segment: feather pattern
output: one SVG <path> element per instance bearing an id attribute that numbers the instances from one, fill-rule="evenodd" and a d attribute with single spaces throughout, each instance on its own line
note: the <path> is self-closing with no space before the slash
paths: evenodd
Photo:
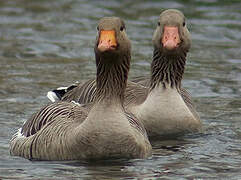
<path id="1" fill-rule="evenodd" d="M 170 84 L 170 85 L 173 89 L 174 87 L 179 89 L 181 87 L 181 83 L 182 77 L 184 73 L 186 58 L 186 53 L 184 52 L 175 56 L 176 55 L 167 56 L 161 51 L 157 48 L 155 48 L 152 62 L 151 67 L 151 72 L 150 88 L 152 89 L 159 85 L 159 83 L 162 83 L 163 87 L 166 88 L 166 84 Z"/>
<path id="2" fill-rule="evenodd" d="M 52 121 L 56 120 L 59 116 L 64 117 L 67 119 L 70 118 L 78 119 L 78 122 L 80 118 L 82 121 L 86 118 L 88 113 L 90 109 L 83 106 L 77 104 L 73 102 L 69 103 L 65 102 L 57 102 L 59 103 L 50 104 L 44 107 L 39 111 L 37 113 L 33 114 L 31 118 L 23 125 L 21 133 L 25 136 L 28 137 L 35 134 L 36 133 L 42 128 L 48 124 L 51 124 Z"/>
<path id="3" fill-rule="evenodd" d="M 193 131 L 201 129 L 201 124 L 200 119 L 196 111 L 190 95 L 187 90 L 183 89 L 181 84 L 185 68 L 186 60 L 186 56 L 190 47 L 190 36 L 188 30 L 185 25 L 185 17 L 180 11 L 171 9 L 163 12 L 160 16 L 159 22 L 153 36 L 153 47 L 154 45 L 153 57 L 151 65 L 151 78 L 145 78 L 141 77 L 135 78 L 132 82 L 128 81 L 124 97 L 124 106 L 128 109 L 142 121 L 144 122 L 145 127 L 149 133 L 159 124 L 160 126 L 158 131 L 161 133 L 161 131 L 170 133 L 172 131 L 166 131 L 162 123 L 166 123 L 173 122 L 168 128 L 172 129 L 174 133 L 179 127 L 180 132 Z M 90 80 L 83 86 L 79 86 L 68 92 L 64 96 L 61 100 L 75 100 L 81 103 L 93 102 L 96 92 L 96 85 L 95 80 Z M 177 27 L 180 37 L 180 41 L 176 49 L 169 51 L 163 47 L 162 41 L 164 25 Z M 180 117 L 184 117 L 187 119 L 183 121 L 181 128 L 178 126 Z M 183 109 L 180 115 L 176 113 L 173 107 L 177 110 Z M 168 97 L 162 94 L 168 94 L 168 92 L 171 92 Z M 170 119 L 170 113 L 174 118 Z M 169 101 L 171 103 L 164 104 Z M 170 110 L 166 108 L 170 106 Z M 81 95 L 76 97 L 77 94 Z M 159 94 L 155 92 L 163 93 Z M 155 121 L 152 124 L 151 121 Z M 154 119 L 149 119 L 151 117 Z"/>
<path id="4" fill-rule="evenodd" d="M 118 18 L 103 18 L 99 24 L 99 29 L 113 29 L 116 34 L 116 40 L 119 46 L 114 50 L 99 48 L 100 44 L 97 37 L 95 49 L 97 72 L 97 76 L 96 81 L 85 85 L 88 87 L 95 87 L 92 85 L 96 83 L 96 87 L 90 91 L 83 92 L 83 94 L 96 94 L 93 97 L 93 103 L 83 104 L 72 100 L 66 101 L 60 101 L 47 105 L 41 109 L 25 122 L 23 126 L 13 137 L 10 142 L 10 151 L 11 155 L 21 156 L 29 159 L 48 160 L 72 160 L 114 158 L 145 158 L 151 154 L 151 146 L 146 134 L 143 124 L 132 114 L 125 110 L 123 105 L 124 97 L 124 93 L 126 86 L 128 75 L 130 60 L 130 42 L 125 33 L 119 33 L 120 29 L 123 25 L 123 21 Z M 61 88 L 60 90 L 68 91 L 73 88 Z M 79 97 L 78 94 L 73 97 Z"/>

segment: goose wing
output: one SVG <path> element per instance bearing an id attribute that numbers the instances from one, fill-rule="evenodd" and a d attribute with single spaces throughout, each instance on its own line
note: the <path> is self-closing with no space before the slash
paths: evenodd
<path id="1" fill-rule="evenodd" d="M 85 103 L 93 102 L 94 98 L 96 94 L 96 80 L 94 79 L 90 79 L 92 80 L 89 80 L 85 83 L 82 86 L 81 84 L 77 86 L 76 87 L 71 89 L 71 90 L 64 94 L 61 100 L 66 101 L 71 101 L 73 100 L 82 104 L 87 104 Z"/>
<path id="2" fill-rule="evenodd" d="M 72 102 L 73 103 L 63 102 L 57 102 L 59 103 L 54 103 L 47 105 L 44 107 L 39 111 L 32 115 L 31 118 L 26 121 L 23 126 L 21 132 L 21 134 L 25 136 L 26 137 L 33 135 L 43 128 L 49 125 L 55 121 L 58 121 L 59 117 L 63 118 L 67 121 L 76 121 L 76 120 L 80 121 L 80 122 L 85 120 L 87 116 L 89 109 L 88 111 L 89 108 L 82 107 L 80 104 Z"/>
<path id="3" fill-rule="evenodd" d="M 145 138 L 149 138 L 147 137 L 147 133 L 145 129 L 143 124 L 141 123 L 140 122 L 133 114 L 129 112 L 125 112 L 125 114 L 131 126 L 144 136 Z"/>
<path id="4" fill-rule="evenodd" d="M 94 79 L 90 79 L 92 80 L 89 80 L 83 84 L 79 84 L 72 85 L 66 88 L 68 90 L 60 90 L 56 89 L 52 91 L 51 92 L 57 94 L 58 95 L 54 95 L 59 97 L 59 100 L 66 101 L 68 102 L 75 101 L 82 104 L 93 102 L 96 94 L 96 80 Z M 143 102 L 146 98 L 148 94 L 148 79 L 142 77 L 134 79 L 134 81 L 128 81 L 125 93 L 125 105 L 134 104 L 139 104 Z M 52 97 L 49 96 L 50 92 L 49 93 L 48 92 L 48 97 L 51 101 Z"/>
<path id="5" fill-rule="evenodd" d="M 191 112 L 192 112 L 196 119 L 200 119 L 200 118 L 195 108 L 195 106 L 193 102 L 190 94 L 186 89 L 182 88 L 181 89 L 180 93 L 185 103 Z"/>

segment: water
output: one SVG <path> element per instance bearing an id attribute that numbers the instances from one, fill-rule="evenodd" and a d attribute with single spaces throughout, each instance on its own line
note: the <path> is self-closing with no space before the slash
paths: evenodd
<path id="1" fill-rule="evenodd" d="M 169 179 L 241 179 L 240 169 L 241 163 L 241 29 L 241 2 L 237 0 L 228 1 L 224 0 L 166 1 L 120 1 L 44 0 L 39 1 L 23 0 L 12 0 L 10 1 L 0 1 L 0 108 L 0 179 L 66 179 L 70 178 L 91 179 L 154 179 L 158 178 Z M 183 85 L 191 92 L 205 128 L 204 133 L 185 136 L 176 140 L 160 141 L 153 142 L 153 157 L 143 160 L 125 160 L 94 163 L 29 161 L 18 157 L 9 156 L 9 141 L 12 135 L 32 113 L 48 102 L 45 96 L 47 91 L 59 86 L 70 84 L 76 80 L 84 80 L 95 77 L 95 71 L 93 47 L 96 33 L 96 23 L 101 16 L 119 16 L 125 20 L 127 27 L 127 32 L 132 42 L 132 63 L 130 77 L 149 75 L 152 52 L 151 38 L 160 12 L 166 8 L 177 8 L 184 12 L 187 18 L 187 23 L 192 36 L 192 48 L 188 58 Z"/>

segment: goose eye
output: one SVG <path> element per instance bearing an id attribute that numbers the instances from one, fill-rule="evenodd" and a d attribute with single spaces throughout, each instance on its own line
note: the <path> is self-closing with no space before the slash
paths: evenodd
<path id="1" fill-rule="evenodd" d="M 124 29 L 124 27 L 122 25 L 120 28 L 120 31 L 123 31 Z"/>
<path id="2" fill-rule="evenodd" d="M 158 26 L 160 26 L 160 22 L 158 22 Z"/>
<path id="3" fill-rule="evenodd" d="M 97 30 L 99 31 L 99 26 L 97 26 Z"/>
<path id="4" fill-rule="evenodd" d="M 183 25 L 184 27 L 186 24 L 184 20 Z"/>

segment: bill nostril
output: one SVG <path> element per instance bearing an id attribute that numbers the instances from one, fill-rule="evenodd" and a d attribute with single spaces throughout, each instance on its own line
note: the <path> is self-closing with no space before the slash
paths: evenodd
<path id="1" fill-rule="evenodd" d="M 103 51 L 102 52 L 110 50 L 115 50 L 116 48 L 116 44 L 117 44 L 115 36 L 115 31 L 113 30 L 102 30 L 100 33 L 99 41 L 98 46 L 99 51 Z"/>

